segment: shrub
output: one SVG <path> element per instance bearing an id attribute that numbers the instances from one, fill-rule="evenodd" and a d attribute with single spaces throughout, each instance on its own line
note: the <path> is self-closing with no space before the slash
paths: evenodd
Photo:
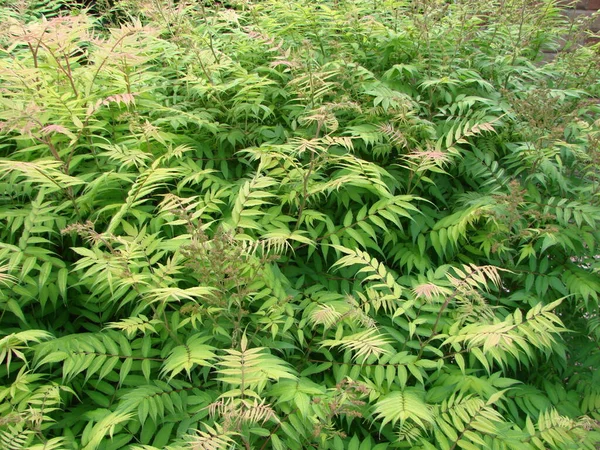
<path id="1" fill-rule="evenodd" d="M 1 7 L 0 106 L 0 295 L 2 334 L 0 338 L 0 443 L 6 449 L 304 448 L 525 449 L 594 449 L 598 442 L 600 338 L 598 260 L 600 205 L 597 46 L 577 47 L 582 30 L 566 21 L 553 1 L 508 0 L 500 2 L 420 0 L 332 1 L 266 0 L 225 5 L 163 1 L 116 3 L 110 30 L 86 14 L 44 16 L 20 1 Z M 552 63 L 542 64 L 544 50 L 556 49 L 560 38 L 564 49 Z"/>

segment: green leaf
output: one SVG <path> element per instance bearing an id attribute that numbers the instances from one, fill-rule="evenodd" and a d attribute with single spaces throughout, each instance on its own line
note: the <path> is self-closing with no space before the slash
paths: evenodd
<path id="1" fill-rule="evenodd" d="M 374 412 L 376 419 L 381 421 L 381 427 L 390 422 L 394 425 L 398 422 L 402 425 L 407 421 L 412 421 L 419 427 L 424 429 L 434 421 L 434 416 L 429 405 L 424 402 L 424 392 L 414 388 L 406 388 L 401 391 L 396 391 L 392 392 L 380 400 L 376 403 Z"/>
<path id="2" fill-rule="evenodd" d="M 212 366 L 210 362 L 217 358 L 214 352 L 215 348 L 209 345 L 203 344 L 208 340 L 200 335 L 192 335 L 188 340 L 186 344 L 174 347 L 171 351 L 168 357 L 163 364 L 161 371 L 162 376 L 168 375 L 169 381 L 184 370 L 189 378 L 191 376 L 191 370 L 195 365 L 204 366 Z"/>

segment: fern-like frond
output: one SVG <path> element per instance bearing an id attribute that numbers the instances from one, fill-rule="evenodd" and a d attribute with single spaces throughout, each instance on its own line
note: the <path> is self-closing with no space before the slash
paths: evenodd
<path id="1" fill-rule="evenodd" d="M 455 272 L 456 277 L 449 273 L 446 275 L 453 286 L 458 287 L 464 283 L 474 289 L 488 289 L 488 283 L 490 282 L 498 288 L 500 287 L 501 283 L 500 271 L 504 270 L 491 265 L 479 266 L 472 264 L 467 265 L 463 265 L 462 268 L 454 267 L 451 269 Z"/>
<path id="2" fill-rule="evenodd" d="M 451 290 L 446 287 L 443 287 L 430 282 L 419 284 L 413 288 L 412 292 L 415 297 L 424 299 L 428 301 L 431 301 L 442 296 L 447 296 L 452 294 Z"/>
<path id="3" fill-rule="evenodd" d="M 8 286 L 18 280 L 17 277 L 14 276 L 9 273 L 7 273 L 11 270 L 9 265 L 1 265 L 0 268 L 0 284 L 2 284 L 6 286 Z"/>
<path id="4" fill-rule="evenodd" d="M 94 426 L 86 430 L 82 437 L 82 450 L 96 450 L 102 443 L 105 439 L 106 434 L 112 437 L 116 427 L 121 424 L 129 421 L 133 415 L 132 413 L 118 412 L 111 412 L 98 421 Z"/>
<path id="5" fill-rule="evenodd" d="M 584 416 L 578 419 L 573 419 L 560 414 L 554 407 L 540 413 L 537 423 L 534 423 L 529 416 L 526 419 L 525 431 L 529 434 L 528 439 L 538 448 L 566 448 L 574 442 L 581 442 L 581 448 L 592 448 L 584 445 L 586 434 L 599 427 L 596 421 Z"/>
<path id="6" fill-rule="evenodd" d="M 357 274 L 367 274 L 362 278 L 362 282 L 378 281 L 369 285 L 370 289 L 384 292 L 385 298 L 377 298 L 373 305 L 376 313 L 381 305 L 387 312 L 391 310 L 394 302 L 398 302 L 402 296 L 403 288 L 396 280 L 395 274 L 387 269 L 385 265 L 365 251 L 349 249 L 342 246 L 334 246 L 335 249 L 346 254 L 335 263 L 332 267 L 336 269 L 357 265 L 361 268 L 357 269 Z M 402 310 L 407 310 L 412 306 L 409 300 L 402 305 Z"/>
<path id="7" fill-rule="evenodd" d="M 30 442 L 34 432 L 24 428 L 24 424 L 21 423 L 16 425 L 7 425 L 5 430 L 0 429 L 0 444 L 2 444 L 2 448 L 9 450 L 19 450 L 29 448 L 27 444 Z"/>
<path id="8" fill-rule="evenodd" d="M 138 176 L 132 185 L 128 193 L 126 200 L 112 218 L 106 230 L 107 235 L 113 233 L 122 220 L 131 208 L 140 206 L 148 201 L 153 193 L 159 189 L 165 187 L 167 183 L 172 182 L 176 178 L 182 174 L 182 169 L 176 168 L 161 167 L 162 159 L 159 158 L 152 163 L 153 164 Z"/>
<path id="9" fill-rule="evenodd" d="M 265 214 L 260 207 L 270 204 L 274 194 L 268 188 L 278 183 L 273 178 L 261 176 L 257 176 L 244 182 L 240 188 L 238 194 L 233 203 L 231 214 L 233 225 L 245 228 L 258 229 L 261 227 L 255 222 L 257 218 Z"/>
<path id="10" fill-rule="evenodd" d="M 240 350 L 229 349 L 225 350 L 227 355 L 221 356 L 217 366 L 220 381 L 237 388 L 223 394 L 223 396 L 250 395 L 257 396 L 264 388 L 269 380 L 290 379 L 296 379 L 293 369 L 280 358 L 267 352 L 265 348 L 260 347 L 254 348 L 248 348 L 248 343 L 245 333 L 240 340 Z"/>
<path id="11" fill-rule="evenodd" d="M 137 414 L 140 423 L 143 425 L 147 419 L 151 419 L 154 423 L 159 423 L 164 420 L 165 416 L 172 414 L 177 414 L 185 411 L 187 392 L 189 389 L 189 384 L 181 381 L 172 381 L 168 383 L 159 380 L 155 380 L 150 384 L 142 385 L 128 390 L 119 400 L 115 411 L 123 413 L 128 413 Z"/>
<path id="12" fill-rule="evenodd" d="M 348 350 L 354 354 L 353 359 L 364 362 L 373 355 L 377 358 L 390 352 L 386 347 L 391 341 L 386 336 L 379 333 L 377 329 L 370 329 L 337 339 L 332 339 L 321 341 L 321 347 L 335 347 L 340 346 L 346 350 Z"/>
<path id="13" fill-rule="evenodd" d="M 199 299 L 212 297 L 218 288 L 199 286 L 185 289 L 173 287 L 169 288 L 157 288 L 147 291 L 146 297 L 149 303 L 157 303 L 180 302 L 183 300 L 187 300 L 195 302 Z"/>
<path id="14" fill-rule="evenodd" d="M 336 304 L 332 304 L 330 303 L 316 306 L 311 312 L 310 319 L 313 324 L 313 327 L 319 325 L 323 325 L 325 330 L 333 326 L 342 318 L 343 314 L 338 308 L 343 308 L 348 309 L 346 302 L 336 302 Z"/>
<path id="15" fill-rule="evenodd" d="M 100 333 L 74 334 L 65 336 L 37 345 L 35 351 L 34 363 L 36 367 L 55 363 L 62 362 L 62 375 L 65 382 L 69 382 L 78 375 L 85 372 L 85 381 L 89 380 L 91 376 L 96 375 L 100 381 L 114 370 L 117 365 L 122 361 L 118 371 L 121 379 L 125 378 L 131 369 L 133 361 L 131 357 L 133 352 L 130 342 L 123 335 L 111 330 Z"/>
<path id="16" fill-rule="evenodd" d="M 435 440 L 443 446 L 451 448 L 457 445 L 462 447 L 463 442 L 468 441 L 463 445 L 483 446 L 487 445 L 483 438 L 485 435 L 496 436 L 502 435 L 505 428 L 503 417 L 493 406 L 495 399 L 486 402 L 482 399 L 472 395 L 453 394 L 434 409 L 435 424 L 434 431 Z M 500 395 L 495 395 L 497 399 Z"/>
<path id="17" fill-rule="evenodd" d="M 43 330 L 28 330 L 10 334 L 0 339 L 0 364 L 5 363 L 9 372 L 10 370 L 10 364 L 14 356 L 26 363 L 28 362 L 27 358 L 24 353 L 27 348 L 29 343 L 39 343 L 44 340 L 48 340 L 53 338 L 52 334 Z"/>
<path id="18" fill-rule="evenodd" d="M 195 365 L 206 366 L 211 366 L 210 362 L 216 358 L 214 347 L 204 344 L 208 339 L 199 335 L 192 335 L 187 341 L 185 345 L 180 345 L 173 348 L 168 357 L 163 364 L 161 371 L 162 376 L 168 375 L 170 380 L 178 374 L 185 370 L 188 376 L 191 377 L 191 370 Z"/>
<path id="19" fill-rule="evenodd" d="M 148 333 L 157 333 L 155 326 L 162 322 L 156 319 L 149 319 L 141 314 L 136 317 L 125 318 L 117 322 L 111 322 L 106 325 L 106 328 L 116 329 L 121 330 L 131 339 L 140 332 L 144 335 Z"/>
<path id="20" fill-rule="evenodd" d="M 390 393 L 378 401 L 375 405 L 374 414 L 377 419 L 381 421 L 382 427 L 388 423 L 395 425 L 399 423 L 401 427 L 406 421 L 411 421 L 424 430 L 433 425 L 435 418 L 431 406 L 424 401 L 424 391 L 414 388 L 409 387 L 401 391 L 395 391 Z"/>
<path id="21" fill-rule="evenodd" d="M 264 423 L 270 420 L 279 421 L 273 408 L 264 399 L 259 401 L 256 397 L 252 400 L 227 398 L 222 398 L 209 405 L 209 414 L 214 417 L 218 416 L 221 418 L 224 429 L 234 431 L 238 430 L 243 426 L 264 425 Z"/>
<path id="22" fill-rule="evenodd" d="M 539 304 L 530 309 L 524 318 L 521 311 L 517 309 L 514 314 L 508 316 L 504 320 L 489 324 L 483 324 L 475 323 L 459 328 L 458 322 L 454 324 L 449 331 L 450 336 L 446 338 L 443 344 L 464 345 L 474 353 L 489 372 L 489 366 L 484 357 L 476 350 L 481 347 L 484 354 L 488 354 L 501 365 L 505 364 L 509 355 L 520 361 L 523 353 L 527 359 L 534 360 L 533 347 L 545 353 L 555 352 L 562 353 L 562 344 L 557 339 L 558 334 L 565 330 L 559 317 L 552 312 L 560 303 L 562 299 L 546 305 Z"/>
<path id="23" fill-rule="evenodd" d="M 204 425 L 204 428 L 208 431 L 196 430 L 195 434 L 185 436 L 186 447 L 193 450 L 222 450 L 229 449 L 232 444 L 232 438 L 219 427 L 214 428 Z"/>
<path id="24" fill-rule="evenodd" d="M 69 188 L 85 184 L 84 180 L 65 174 L 61 169 L 63 165 L 62 161 L 42 160 L 38 160 L 34 162 L 29 162 L 9 160 L 0 160 L 0 177 L 3 177 L 13 172 L 17 173 L 28 181 L 46 189 L 48 192 L 65 191 Z"/>
<path id="25" fill-rule="evenodd" d="M 62 450 L 69 445 L 67 439 L 62 437 L 58 437 L 56 438 L 51 438 L 46 441 L 42 443 L 31 445 L 26 448 L 29 450 Z"/>

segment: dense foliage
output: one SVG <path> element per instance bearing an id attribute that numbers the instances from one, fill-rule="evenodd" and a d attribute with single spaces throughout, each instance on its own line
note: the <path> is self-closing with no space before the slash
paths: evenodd
<path id="1" fill-rule="evenodd" d="M 570 24 L 553 1 L 407 0 L 280 0 L 191 3 L 152 0 L 105 3 L 101 12 L 67 11 L 70 2 L 8 1 L 0 11 L 0 449 L 353 449 L 593 449 L 600 440 L 600 324 L 599 307 L 600 148 L 598 45 L 580 47 L 586 24 Z M 543 51 L 563 49 L 546 65 Z"/>

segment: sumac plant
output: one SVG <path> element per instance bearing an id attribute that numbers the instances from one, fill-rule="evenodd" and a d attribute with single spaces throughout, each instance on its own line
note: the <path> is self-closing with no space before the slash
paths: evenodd
<path id="1" fill-rule="evenodd" d="M 600 277 L 600 126 L 598 45 L 586 45 L 586 23 L 572 22 L 552 0 L 323 0 L 137 1 L 115 2 L 103 17 L 69 9 L 67 0 L 45 9 L 41 2 L 7 0 L 0 7 L 0 449 L 353 449 L 595 449 L 600 440 Z"/>

